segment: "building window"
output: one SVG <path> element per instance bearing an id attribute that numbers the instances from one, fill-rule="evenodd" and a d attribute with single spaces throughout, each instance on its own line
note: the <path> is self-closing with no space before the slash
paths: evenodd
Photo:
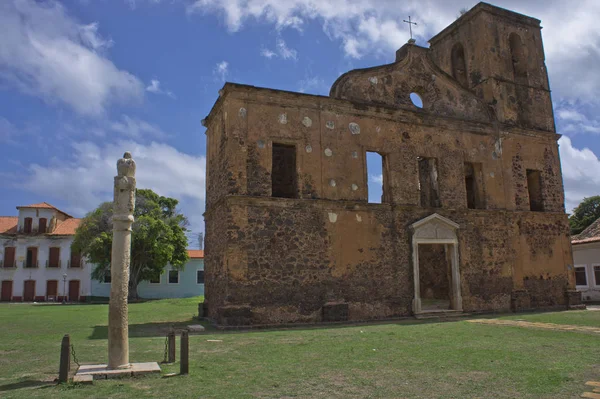
<path id="1" fill-rule="evenodd" d="M 150 284 L 160 284 L 161 275 L 159 274 L 158 276 L 152 277 L 149 281 Z"/>
<path id="2" fill-rule="evenodd" d="M 197 270 L 197 284 L 204 284 L 204 270 Z"/>
<path id="3" fill-rule="evenodd" d="M 600 286 L 600 265 L 595 265 L 593 266 L 595 283 L 596 286 Z"/>
<path id="4" fill-rule="evenodd" d="M 527 57 L 525 51 L 525 47 L 519 35 L 515 33 L 511 33 L 509 37 L 509 42 L 511 58 L 512 65 L 514 78 L 517 83 L 524 84 L 528 84 L 527 63 Z"/>
<path id="5" fill-rule="evenodd" d="M 420 192 L 420 203 L 422 207 L 440 207 L 441 205 L 438 189 L 438 180 L 437 159 L 433 158 L 417 157 L 418 165 L 418 174 L 419 180 L 418 188 Z"/>
<path id="6" fill-rule="evenodd" d="M 483 182 L 482 163 L 476 163 L 464 162 L 465 183 L 467 196 L 467 205 L 469 209 L 485 209 L 484 200 Z"/>
<path id="7" fill-rule="evenodd" d="M 452 72 L 453 77 L 460 83 L 463 87 L 468 88 L 467 72 L 465 58 L 464 49 L 461 43 L 456 43 L 453 47 L 451 52 Z"/>
<path id="8" fill-rule="evenodd" d="M 77 251 L 76 251 L 71 248 L 71 251 L 69 265 L 70 268 L 80 268 L 81 266 L 82 260 L 81 253 Z"/>
<path id="9" fill-rule="evenodd" d="M 15 261 L 15 257 L 16 247 L 5 247 L 4 250 L 4 254 L 3 265 L 1 265 L 5 268 L 12 268 L 16 267 Z"/>
<path id="10" fill-rule="evenodd" d="M 272 181 L 272 197 L 291 198 L 297 198 L 297 184 L 296 161 L 296 146 L 273 143 L 272 146 L 272 171 L 271 175 Z"/>
<path id="11" fill-rule="evenodd" d="M 42 234 L 45 233 L 46 233 L 47 223 L 47 219 L 45 218 L 40 218 L 39 220 L 38 233 Z"/>
<path id="12" fill-rule="evenodd" d="M 168 275 L 168 283 L 171 284 L 178 284 L 179 282 L 179 271 L 177 270 L 169 270 Z"/>
<path id="13" fill-rule="evenodd" d="M 28 248 L 27 248 L 25 264 L 24 267 L 27 268 L 37 268 L 38 266 L 38 258 L 37 260 L 38 248 L 36 247 L 30 247 Z"/>
<path id="14" fill-rule="evenodd" d="M 59 268 L 60 266 L 60 248 L 58 247 L 49 247 L 49 252 L 48 267 L 53 268 Z"/>
<path id="15" fill-rule="evenodd" d="M 391 202 L 388 200 L 387 183 L 387 157 L 376 152 L 366 152 L 366 163 L 367 185 L 367 194 L 369 203 L 382 203 Z"/>
<path id="16" fill-rule="evenodd" d="M 585 287 L 587 286 L 587 280 L 586 267 L 584 266 L 582 267 L 575 267 L 575 272 L 576 286 L 580 286 Z"/>
<path id="17" fill-rule="evenodd" d="M 23 232 L 27 234 L 31 233 L 32 231 L 32 218 L 30 217 L 26 217 L 24 220 L 24 228 Z"/>
<path id="18" fill-rule="evenodd" d="M 541 172 L 537 170 L 530 170 L 526 170 L 527 180 L 527 184 L 529 196 L 530 210 L 533 211 L 538 211 L 540 212 L 544 211 L 542 193 Z"/>
<path id="19" fill-rule="evenodd" d="M 111 273 L 110 268 L 109 270 L 105 272 L 104 277 L 102 282 L 108 284 L 110 284 L 112 280 L 111 277 Z"/>

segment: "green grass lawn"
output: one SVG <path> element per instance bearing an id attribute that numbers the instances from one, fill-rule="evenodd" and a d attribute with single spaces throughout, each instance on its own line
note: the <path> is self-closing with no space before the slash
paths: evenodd
<path id="1" fill-rule="evenodd" d="M 105 363 L 107 348 L 106 333 L 107 305 L 41 305 L 11 304 L 0 307 L 0 397 L 17 398 L 284 398 L 575 398 L 586 390 L 584 382 L 591 379 L 600 380 L 600 337 L 589 334 L 473 324 L 465 321 L 438 323 L 415 321 L 363 326 L 295 329 L 275 331 L 232 332 L 223 333 L 214 331 L 190 337 L 190 375 L 167 378 L 156 376 L 122 380 L 97 381 L 91 386 L 69 384 L 59 386 L 49 383 L 57 376 L 60 344 L 63 333 L 70 333 L 80 363 Z M 130 305 L 131 362 L 161 361 L 164 353 L 164 332 L 172 325 L 189 325 L 197 309 L 198 298 L 178 300 L 162 300 Z M 600 326 L 600 312 L 574 311 L 566 312 L 505 316 L 511 318 L 567 324 Z M 178 364 L 163 366 L 163 373 L 178 372 Z"/>

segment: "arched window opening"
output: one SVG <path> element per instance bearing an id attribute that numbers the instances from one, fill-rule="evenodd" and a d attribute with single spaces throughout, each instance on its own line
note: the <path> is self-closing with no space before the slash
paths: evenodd
<path id="1" fill-rule="evenodd" d="M 525 51 L 525 48 L 519 35 L 515 33 L 511 33 L 509 37 L 509 41 L 512 65 L 514 77 L 516 83 L 527 84 L 528 79 L 527 72 L 527 59 Z"/>
<path id="2" fill-rule="evenodd" d="M 457 43 L 453 46 L 451 55 L 452 71 L 453 76 L 463 87 L 468 88 L 468 83 L 465 56 L 464 49 L 461 43 Z"/>

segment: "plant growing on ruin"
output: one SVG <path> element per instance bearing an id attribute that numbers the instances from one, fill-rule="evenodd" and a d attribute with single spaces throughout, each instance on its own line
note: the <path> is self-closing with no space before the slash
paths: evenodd
<path id="1" fill-rule="evenodd" d="M 137 287 L 140 282 L 158 277 L 168 264 L 177 269 L 181 269 L 188 259 L 187 250 L 188 243 L 186 234 L 188 222 L 186 217 L 176 209 L 178 203 L 176 199 L 161 196 L 148 189 L 137 189 L 134 216 L 135 220 L 132 227 L 132 237 L 129 294 L 130 299 L 138 299 Z M 72 248 L 79 251 L 97 266 L 91 274 L 93 279 L 100 281 L 110 272 L 110 263 L 112 243 L 112 224 L 113 202 L 104 202 L 96 209 L 85 216 L 76 232 Z"/>
<path id="2" fill-rule="evenodd" d="M 572 235 L 579 234 L 600 217 L 600 195 L 590 197 L 586 198 L 573 210 L 573 214 L 569 218 L 569 222 Z"/>

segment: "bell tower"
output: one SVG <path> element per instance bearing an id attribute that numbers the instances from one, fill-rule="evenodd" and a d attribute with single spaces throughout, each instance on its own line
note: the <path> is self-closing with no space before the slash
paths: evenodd
<path id="1" fill-rule="evenodd" d="M 555 132 L 553 112 L 547 72 L 541 34 L 540 20 L 484 3 L 479 3 L 434 37 L 430 39 L 431 53 L 435 63 L 462 85 L 486 101 L 493 109 L 500 122 L 523 128 Z"/>

